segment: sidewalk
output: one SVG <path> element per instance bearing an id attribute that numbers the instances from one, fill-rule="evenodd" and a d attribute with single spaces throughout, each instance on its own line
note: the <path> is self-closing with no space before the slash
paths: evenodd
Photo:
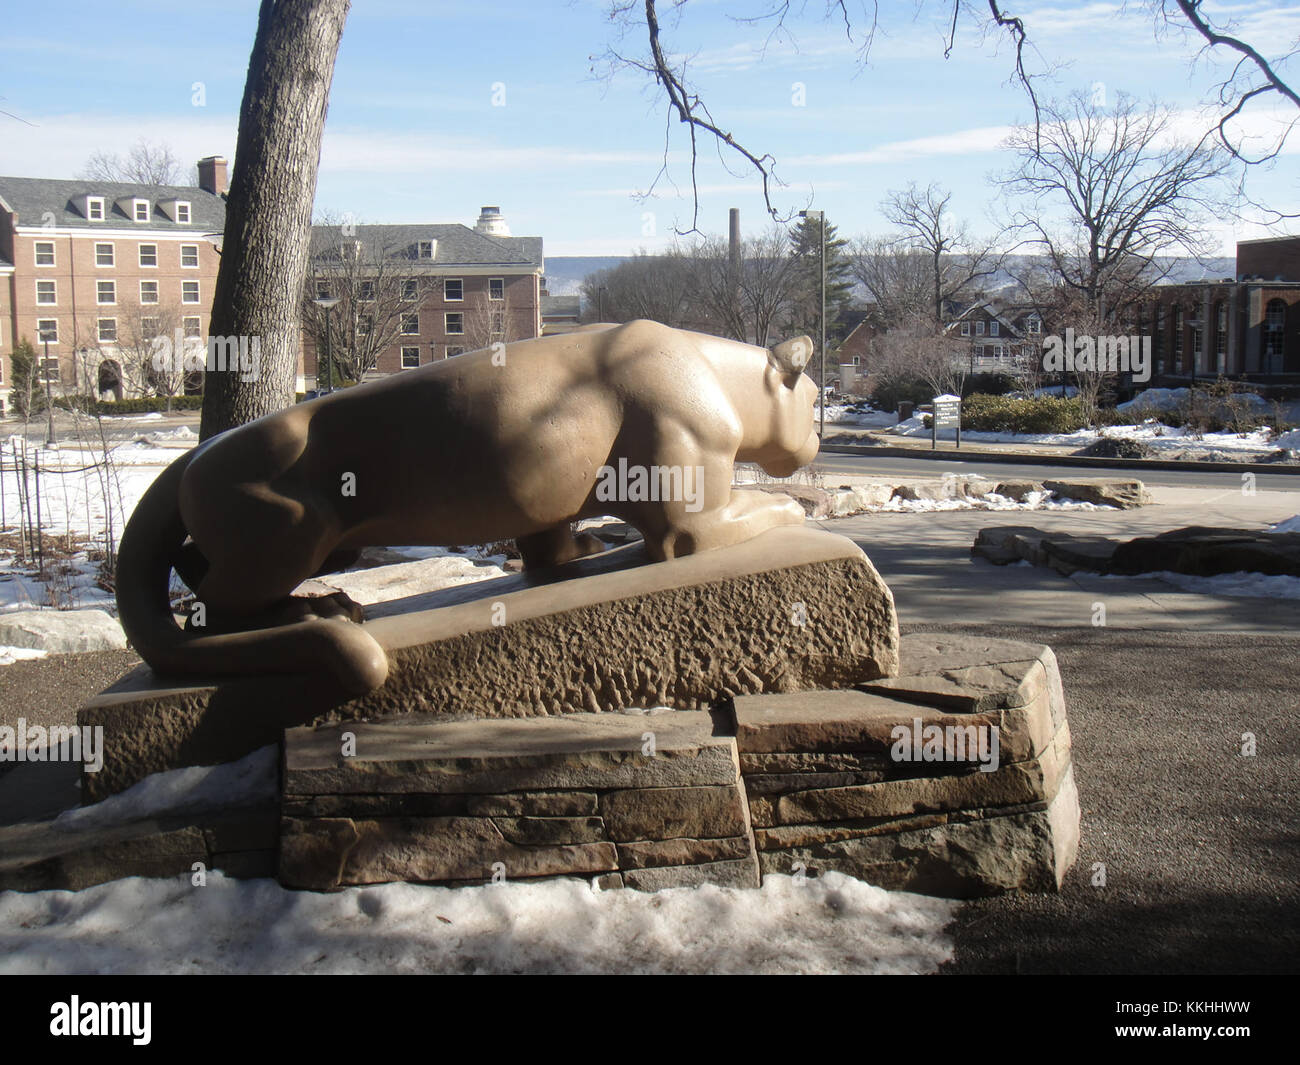
<path id="1" fill-rule="evenodd" d="M 864 549 L 893 591 L 902 624 L 1025 625 L 1093 629 L 1097 603 L 1105 606 L 1105 627 L 1213 632 L 1297 634 L 1300 630 L 1300 600 L 1233 598 L 1192 594 L 1151 578 L 1109 578 L 1080 572 L 1068 579 L 1045 567 L 995 565 L 970 556 L 971 545 L 979 529 L 999 525 L 1026 525 L 1053 532 L 1130 538 L 1192 525 L 1261 529 L 1298 513 L 1300 501 L 1294 493 L 1262 491 L 1249 498 L 1237 490 L 1195 489 L 1156 486 L 1150 489 L 1155 503 L 1137 510 L 898 513 L 870 513 L 822 522 L 822 527 L 853 539 Z"/>

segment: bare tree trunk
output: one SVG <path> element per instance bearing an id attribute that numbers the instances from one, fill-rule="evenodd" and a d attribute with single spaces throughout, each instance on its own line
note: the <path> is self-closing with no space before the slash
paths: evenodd
<path id="1" fill-rule="evenodd" d="M 212 336 L 260 338 L 260 358 L 256 379 L 244 381 L 238 367 L 206 373 L 200 435 L 202 439 L 292 405 L 299 347 L 301 300 L 310 250 L 311 220 L 324 124 L 335 59 L 351 0 L 263 0 L 240 115 L 239 132 L 210 328 Z"/>

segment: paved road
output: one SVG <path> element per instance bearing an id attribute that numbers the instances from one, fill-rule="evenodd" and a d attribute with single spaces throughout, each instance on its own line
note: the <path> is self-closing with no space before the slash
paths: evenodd
<path id="1" fill-rule="evenodd" d="M 836 475 L 864 477 L 890 477 L 897 476 L 935 478 L 949 471 L 959 474 L 978 475 L 988 478 L 1041 480 L 1045 478 L 1076 479 L 1082 477 L 1139 477 L 1145 484 L 1188 487 L 1241 488 L 1241 474 L 1232 472 L 1219 473 L 1195 471 L 1142 471 L 1020 464 L 1013 462 L 965 462 L 947 458 L 939 459 L 843 454 L 827 452 L 818 456 L 816 466 L 823 471 L 828 484 L 834 484 Z M 1256 474 L 1256 489 L 1300 493 L 1300 475 L 1274 474 Z"/>

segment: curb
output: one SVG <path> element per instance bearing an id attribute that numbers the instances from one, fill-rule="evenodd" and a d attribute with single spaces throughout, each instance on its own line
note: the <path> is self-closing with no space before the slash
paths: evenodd
<path id="1" fill-rule="evenodd" d="M 958 449 L 938 450 L 881 445 L 823 444 L 819 452 L 887 457 L 905 457 L 937 460 L 1000 463 L 1015 465 L 1070 466 L 1085 468 L 1201 472 L 1249 472 L 1300 476 L 1300 466 L 1282 464 L 1163 460 L 1134 460 L 1072 456 L 1052 456 L 1021 452 L 993 452 Z"/>

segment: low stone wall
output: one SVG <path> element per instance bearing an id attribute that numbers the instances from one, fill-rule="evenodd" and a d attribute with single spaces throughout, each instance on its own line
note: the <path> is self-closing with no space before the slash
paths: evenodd
<path id="1" fill-rule="evenodd" d="M 955 897 L 1056 889 L 1076 856 L 1079 820 L 1064 699 L 1054 655 L 1044 646 L 965 637 L 909 636 L 902 641 L 900 675 L 846 689 L 738 697 L 716 711 L 575 715 L 516 721 L 398 721 L 296 729 L 285 733 L 280 878 L 288 886 L 322 889 L 395 880 L 466 884 L 505 879 L 576 876 L 647 890 L 704 883 L 755 887 L 765 874 L 813 875 L 834 869 L 889 888 Z"/>

